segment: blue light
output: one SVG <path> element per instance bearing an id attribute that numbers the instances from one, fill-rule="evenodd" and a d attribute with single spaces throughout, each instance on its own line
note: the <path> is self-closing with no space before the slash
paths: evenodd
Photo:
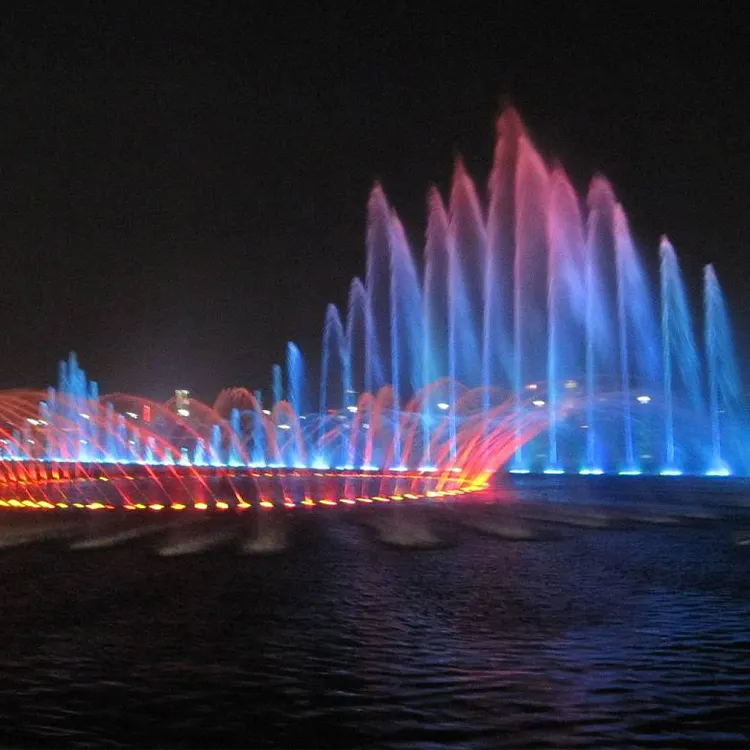
<path id="1" fill-rule="evenodd" d="M 621 476 L 638 476 L 642 474 L 642 470 L 635 468 L 631 468 L 629 469 L 624 469 L 619 471 L 618 474 Z"/>
<path id="2" fill-rule="evenodd" d="M 422 473 L 426 473 L 435 472 L 438 468 L 433 465 L 423 465 L 418 468 L 418 471 Z"/>
<path id="3" fill-rule="evenodd" d="M 680 476 L 684 473 L 680 469 L 676 468 L 665 468 L 660 471 L 660 476 Z"/>
<path id="4" fill-rule="evenodd" d="M 514 474 L 527 474 L 531 473 L 529 469 L 521 468 L 513 468 L 509 470 L 509 473 Z"/>
<path id="5" fill-rule="evenodd" d="M 710 469 L 705 472 L 705 476 L 710 477 L 722 477 L 731 476 L 732 474 L 731 470 L 726 466 L 723 466 Z"/>
<path id="6" fill-rule="evenodd" d="M 553 467 L 549 467 L 544 469 L 543 473 L 549 475 L 561 475 L 565 473 L 564 469 Z"/>

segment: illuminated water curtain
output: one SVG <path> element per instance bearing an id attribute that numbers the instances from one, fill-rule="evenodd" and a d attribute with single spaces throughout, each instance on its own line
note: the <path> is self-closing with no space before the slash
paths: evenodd
<path id="1" fill-rule="evenodd" d="M 284 366 L 273 366 L 271 387 L 265 394 L 238 388 L 223 391 L 212 408 L 190 400 L 160 404 L 121 394 L 102 397 L 72 356 L 60 366 L 58 387 L 47 392 L 13 391 L 0 395 L 3 464 L 33 461 L 292 470 L 431 474 L 480 483 L 497 470 L 525 473 L 747 475 L 749 468 L 747 418 L 725 300 L 713 267 L 705 267 L 702 305 L 690 305 L 675 250 L 665 237 L 660 243 L 658 279 L 649 276 L 632 239 L 625 213 L 605 178 L 595 177 L 582 201 L 560 164 L 547 164 L 532 143 L 517 113 L 509 108 L 498 119 L 494 162 L 483 197 L 460 161 L 456 164 L 449 196 L 430 190 L 425 248 L 415 251 L 380 185 L 374 186 L 367 207 L 366 274 L 352 281 L 345 311 L 329 304 L 324 319 L 318 384 L 312 384 L 301 350 L 289 342 Z M 692 317 L 700 309 L 701 342 Z"/>

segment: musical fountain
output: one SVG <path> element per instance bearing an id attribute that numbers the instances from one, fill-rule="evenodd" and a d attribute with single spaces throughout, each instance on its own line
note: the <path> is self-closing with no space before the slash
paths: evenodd
<path id="1" fill-rule="evenodd" d="M 124 480 L 141 482 L 140 499 L 120 489 L 117 503 L 128 507 L 165 505 L 146 501 L 148 486 L 174 480 L 189 488 L 194 507 L 274 507 L 441 498 L 482 490 L 499 473 L 746 476 L 750 468 L 747 444 L 747 419 L 727 307 L 714 267 L 706 266 L 703 282 L 703 346 L 699 345 L 677 253 L 666 237 L 660 241 L 658 284 L 651 280 L 631 234 L 626 215 L 606 178 L 595 176 L 582 202 L 561 165 L 544 162 L 515 110 L 507 108 L 498 120 L 494 160 L 484 200 L 459 159 L 447 201 L 435 187 L 428 192 L 426 241 L 422 263 L 409 245 L 403 226 L 380 185 L 373 187 L 367 207 L 366 278 L 351 281 L 346 311 L 331 305 L 325 310 L 317 403 L 313 403 L 304 357 L 294 342 L 287 345 L 285 367 L 273 365 L 269 404 L 260 392 L 237 388 L 222 391 L 212 408 L 193 399 L 188 410 L 121 393 L 102 395 L 72 355 L 60 364 L 57 387 L 46 391 L 14 390 L 0 394 L 0 503 L 12 507 L 68 507 L 72 494 L 51 487 Z M 211 481 L 225 480 L 229 498 L 217 500 Z M 78 504 L 110 506 L 88 499 Z"/>

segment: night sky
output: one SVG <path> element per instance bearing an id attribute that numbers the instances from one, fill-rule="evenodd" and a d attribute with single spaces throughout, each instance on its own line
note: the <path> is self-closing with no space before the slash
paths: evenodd
<path id="1" fill-rule="evenodd" d="M 580 190 L 597 169 L 608 175 L 625 205 L 644 254 L 656 258 L 658 236 L 665 231 L 678 248 L 686 275 L 696 282 L 703 264 L 714 260 L 728 296 L 736 328 L 743 330 L 750 308 L 746 290 L 750 264 L 750 59 L 747 24 L 715 5 L 704 17 L 660 18 L 576 3 L 522 5 L 526 10 L 472 12 L 466 4 L 451 4 L 451 12 L 395 10 L 382 3 L 309 4 L 306 10 L 249 2 L 243 14 L 219 3 L 116 12 L 100 15 L 95 5 L 58 4 L 38 11 L 4 9 L 0 37 L 0 386 L 43 386 L 55 379 L 56 361 L 72 347 L 105 391 L 122 390 L 165 399 L 175 387 L 188 387 L 210 402 L 222 386 L 267 387 L 271 363 L 282 360 L 286 340 L 295 340 L 316 363 L 325 304 L 345 301 L 350 277 L 365 274 L 364 225 L 368 190 L 379 178 L 403 219 L 414 247 L 422 250 L 426 189 L 433 182 L 446 191 L 455 155 L 461 154 L 481 184 L 491 167 L 494 119 L 506 98 L 518 107 L 543 154 L 560 157 Z"/>

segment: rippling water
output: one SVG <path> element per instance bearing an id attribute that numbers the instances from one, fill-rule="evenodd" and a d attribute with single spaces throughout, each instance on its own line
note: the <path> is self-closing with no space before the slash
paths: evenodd
<path id="1" fill-rule="evenodd" d="M 737 519 L 672 525 L 630 524 L 604 529 L 564 526 L 557 539 L 514 542 L 459 529 L 453 546 L 429 551 L 394 549 L 378 543 L 369 530 L 342 513 L 313 513 L 295 525 L 288 551 L 276 556 L 240 556 L 229 550 L 172 558 L 155 556 L 153 538 L 102 550 L 71 553 L 60 540 L 1 551 L 0 745 L 46 747 L 74 746 L 466 748 L 747 747 L 750 734 L 750 548 L 733 544 Z"/>

